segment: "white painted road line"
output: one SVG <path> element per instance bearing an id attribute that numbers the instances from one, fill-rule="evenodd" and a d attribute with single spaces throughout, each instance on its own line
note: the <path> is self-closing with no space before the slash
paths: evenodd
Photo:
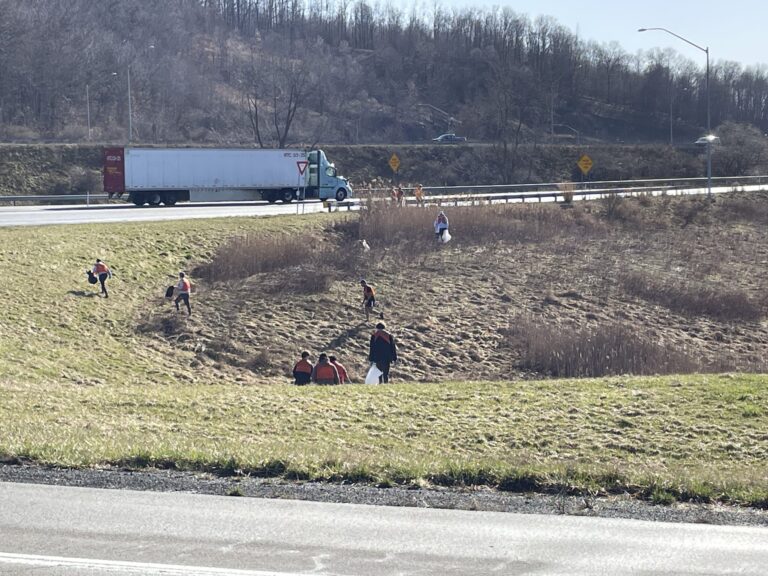
<path id="1" fill-rule="evenodd" d="M 50 556 L 4 553 L 0 552 L 0 565 L 7 564 L 40 568 L 60 568 L 90 570 L 114 570 L 124 574 L 156 575 L 162 576 L 300 576 L 293 572 L 279 572 L 246 570 L 178 565 L 132 562 Z"/>

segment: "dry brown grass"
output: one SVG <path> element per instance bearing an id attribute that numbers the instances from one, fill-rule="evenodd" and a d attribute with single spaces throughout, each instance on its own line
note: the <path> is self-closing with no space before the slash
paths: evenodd
<path id="1" fill-rule="evenodd" d="M 252 233 L 234 238 L 217 251 L 211 262 L 196 269 L 194 275 L 210 282 L 217 282 L 244 279 L 256 274 L 278 270 L 293 266 L 299 266 L 310 262 L 314 256 L 314 242 L 303 236 L 289 235 L 266 235 L 258 233 Z"/>
<path id="2" fill-rule="evenodd" d="M 582 206 L 576 206 L 572 209 L 564 210 L 557 204 L 506 204 L 498 205 L 443 207 L 449 218 L 454 245 L 483 245 L 497 242 L 520 243 L 533 243 L 544 242 L 556 236 L 575 235 L 579 237 L 601 235 L 607 230 L 605 224 Z M 364 238 L 373 248 L 391 246 L 398 243 L 417 243 L 422 246 L 434 239 L 433 223 L 440 208 L 412 209 L 396 208 L 381 202 L 367 203 L 360 216 L 360 238 Z"/>
<path id="3" fill-rule="evenodd" d="M 731 289 L 725 287 L 705 284 L 700 281 L 693 283 L 680 280 L 675 282 L 660 280 L 657 276 L 639 272 L 629 272 L 620 277 L 620 282 L 627 293 L 689 316 L 705 316 L 725 321 L 759 321 L 764 311 L 759 304 L 751 300 L 743 290 Z"/>
<path id="4" fill-rule="evenodd" d="M 735 194 L 731 196 L 723 198 L 718 201 L 722 219 L 729 222 L 738 221 L 755 223 L 768 225 L 768 194 L 763 193 L 761 194 Z M 756 198 L 762 198 L 762 201 L 756 201 Z"/>
<path id="5" fill-rule="evenodd" d="M 218 250 L 211 261 L 195 269 L 194 275 L 212 283 L 229 282 L 243 280 L 259 275 L 268 293 L 315 294 L 327 291 L 338 277 L 364 275 L 367 266 L 361 244 L 354 239 L 358 226 L 357 219 L 338 221 L 329 226 L 325 235 L 265 234 L 256 232 L 233 238 Z"/>
<path id="6" fill-rule="evenodd" d="M 567 329 L 543 324 L 530 317 L 518 317 L 512 321 L 508 334 L 511 344 L 520 348 L 522 352 L 519 367 L 526 370 L 555 377 L 598 377 L 625 374 L 641 375 L 691 373 L 699 371 L 701 367 L 699 363 L 683 351 L 659 344 L 639 335 L 636 327 L 625 324 L 615 323 L 595 329 L 571 327 Z"/>
<path id="7" fill-rule="evenodd" d="M 212 345 L 203 355 L 190 342 L 185 348 L 206 365 L 243 366 L 259 346 L 275 350 L 272 363 L 253 374 L 278 373 L 301 348 L 331 350 L 347 360 L 354 372 L 364 370 L 366 328 L 359 305 L 359 278 L 364 277 L 376 285 L 380 307 L 404 344 L 407 360 L 398 367 L 398 377 L 410 380 L 473 378 L 472 374 L 494 379 L 512 376 L 636 374 L 723 370 L 759 371 L 765 369 L 758 352 L 766 341 L 766 330 L 760 324 L 764 311 L 766 243 L 758 209 L 750 213 L 743 203 L 722 197 L 713 205 L 684 198 L 649 198 L 579 203 L 566 210 L 555 204 L 443 207 L 450 219 L 454 240 L 446 246 L 435 242 L 432 223 L 438 208 L 397 208 L 382 202 L 371 203 L 361 214 L 331 221 L 307 238 L 303 233 L 259 232 L 238 236 L 215 254 L 211 262 L 193 274 L 212 286 L 205 323 L 212 328 L 202 339 L 240 338 L 242 346 L 223 351 Z M 521 352 L 503 366 L 498 357 L 500 335 L 509 327 L 509 312 L 534 317 L 518 335 Z M 177 336 L 172 325 L 156 325 L 158 334 L 174 342 Z"/>

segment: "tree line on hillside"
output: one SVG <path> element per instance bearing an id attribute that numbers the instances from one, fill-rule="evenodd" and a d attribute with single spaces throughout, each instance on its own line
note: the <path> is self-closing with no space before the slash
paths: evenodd
<path id="1" fill-rule="evenodd" d="M 631 56 L 614 43 L 605 45 L 583 39 L 550 17 L 532 19 L 508 9 L 482 10 L 471 8 L 451 11 L 438 5 L 426 12 L 407 12 L 362 0 L 177 0 L 0 0 L 0 136 L 3 140 L 124 141 L 146 142 L 254 143 L 263 146 L 327 143 L 419 142 L 450 130 L 497 145 L 501 160 L 511 162 L 521 144 L 573 141 L 686 141 L 701 134 L 707 121 L 704 67 L 669 51 L 652 50 Z M 752 125 L 761 134 L 768 131 L 768 74 L 765 67 L 745 68 L 736 63 L 715 61 L 711 70 L 710 86 L 712 127 L 731 121 Z"/>

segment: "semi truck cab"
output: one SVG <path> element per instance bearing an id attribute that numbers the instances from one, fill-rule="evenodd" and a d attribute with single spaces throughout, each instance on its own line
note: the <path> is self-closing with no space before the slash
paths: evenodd
<path id="1" fill-rule="evenodd" d="M 334 164 L 328 160 L 325 154 L 322 150 L 316 150 L 308 152 L 309 171 L 307 186 L 308 190 L 317 190 L 317 196 L 321 199 L 334 199 L 341 202 L 351 195 L 351 188 L 347 179 L 338 175 Z"/>

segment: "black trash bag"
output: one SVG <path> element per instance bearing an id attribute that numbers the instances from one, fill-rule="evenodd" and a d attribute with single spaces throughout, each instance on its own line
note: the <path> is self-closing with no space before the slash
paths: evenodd
<path id="1" fill-rule="evenodd" d="M 174 286 L 168 286 L 165 292 L 165 298 L 171 298 L 173 295 L 175 288 Z"/>
<path id="2" fill-rule="evenodd" d="M 88 277 L 87 281 L 91 284 L 96 284 L 98 281 L 98 279 L 92 271 L 88 270 L 87 273 Z"/>

